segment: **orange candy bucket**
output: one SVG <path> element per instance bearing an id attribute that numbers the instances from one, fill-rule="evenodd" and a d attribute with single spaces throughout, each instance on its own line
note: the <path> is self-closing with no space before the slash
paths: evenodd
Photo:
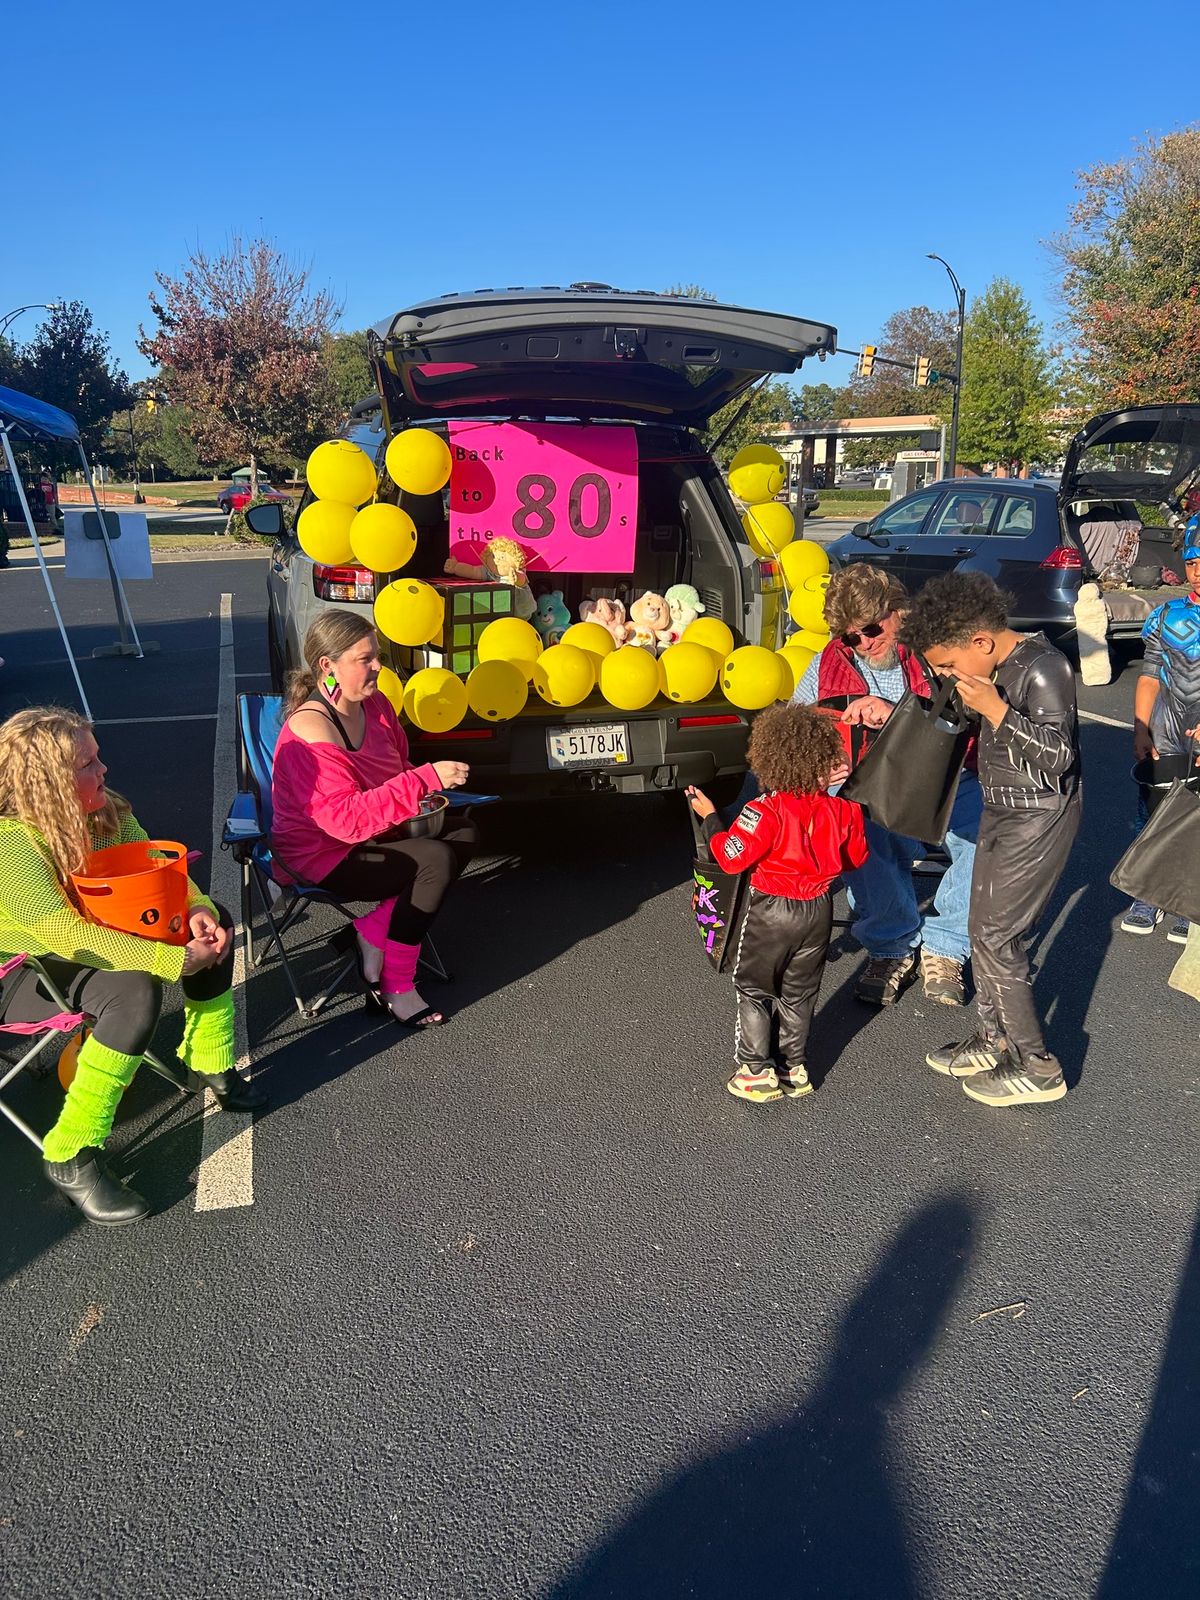
<path id="1" fill-rule="evenodd" d="M 170 840 L 148 840 L 114 846 L 92 853 L 83 872 L 71 875 L 71 883 L 87 919 L 110 928 L 178 945 L 188 943 L 188 852 L 184 845 Z"/>

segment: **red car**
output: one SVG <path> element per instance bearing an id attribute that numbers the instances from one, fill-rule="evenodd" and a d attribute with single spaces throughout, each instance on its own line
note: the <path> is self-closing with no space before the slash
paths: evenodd
<path id="1" fill-rule="evenodd" d="M 217 503 L 220 509 L 227 514 L 232 511 L 241 511 L 250 503 L 251 493 L 248 481 L 239 481 L 229 485 L 218 492 Z M 260 477 L 258 481 L 258 496 L 269 501 L 287 502 L 290 496 L 273 488 L 264 478 Z"/>

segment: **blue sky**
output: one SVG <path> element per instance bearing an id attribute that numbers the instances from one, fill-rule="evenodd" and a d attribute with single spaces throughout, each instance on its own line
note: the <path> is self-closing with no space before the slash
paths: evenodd
<path id="1" fill-rule="evenodd" d="M 599 280 L 630 289 L 696 281 L 721 298 L 833 322 L 847 347 L 871 339 L 892 309 L 915 303 L 949 305 L 950 285 L 927 251 L 946 256 L 972 295 L 997 273 L 1019 281 L 1048 325 L 1058 316 L 1052 263 L 1041 242 L 1065 223 L 1078 167 L 1124 155 L 1134 139 L 1200 118 L 1195 74 L 1174 52 L 1194 35 L 1195 1 L 1163 0 L 1141 12 L 1125 3 L 892 4 L 812 5 L 515 4 L 358 5 L 89 5 L 51 0 L 6 19 L 6 245 L 0 255 L 0 314 L 23 302 L 76 297 L 88 303 L 133 377 L 147 370 L 134 345 L 155 270 L 177 271 L 195 244 L 219 251 L 232 234 L 270 236 L 344 302 L 343 327 L 361 327 L 427 294 L 480 287 Z M 843 380 L 849 361 L 806 367 L 799 381 Z M 36 324 L 28 313 L 11 331 L 28 339 Z"/>

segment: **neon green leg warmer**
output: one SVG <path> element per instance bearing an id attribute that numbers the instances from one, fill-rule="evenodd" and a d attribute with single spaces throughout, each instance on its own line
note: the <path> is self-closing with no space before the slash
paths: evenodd
<path id="1" fill-rule="evenodd" d="M 217 1075 L 233 1068 L 235 1060 L 234 1045 L 234 1004 L 232 992 L 227 991 L 209 1000 L 195 1000 L 185 997 L 185 1021 L 180 1057 L 191 1070 L 204 1075 Z"/>
<path id="2" fill-rule="evenodd" d="M 44 1142 L 44 1160 L 51 1162 L 69 1161 L 84 1147 L 102 1147 L 108 1138 L 122 1093 L 133 1079 L 142 1058 L 123 1054 L 111 1049 L 90 1035 L 78 1052 L 76 1075 L 68 1091 L 61 1114 Z"/>

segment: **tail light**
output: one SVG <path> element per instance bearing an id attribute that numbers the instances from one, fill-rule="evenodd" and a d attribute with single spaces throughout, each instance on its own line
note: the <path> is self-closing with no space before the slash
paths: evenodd
<path id="1" fill-rule="evenodd" d="M 678 723 L 679 729 L 690 728 L 699 728 L 734 725 L 742 725 L 743 719 L 736 715 L 711 715 L 707 716 L 680 717 Z"/>
<path id="2" fill-rule="evenodd" d="M 375 577 L 371 570 L 357 567 L 331 566 L 313 562 L 313 584 L 314 592 L 318 598 L 331 601 L 354 601 L 370 603 L 375 599 Z"/>
<path id="3" fill-rule="evenodd" d="M 1081 570 L 1083 566 L 1082 553 L 1076 548 L 1065 545 L 1060 545 L 1043 559 L 1039 566 L 1044 570 Z"/>
<path id="4" fill-rule="evenodd" d="M 442 741 L 448 742 L 489 740 L 495 737 L 495 730 L 488 728 L 479 729 L 458 729 L 434 732 L 418 731 L 414 733 L 414 738 L 423 744 Z"/>

